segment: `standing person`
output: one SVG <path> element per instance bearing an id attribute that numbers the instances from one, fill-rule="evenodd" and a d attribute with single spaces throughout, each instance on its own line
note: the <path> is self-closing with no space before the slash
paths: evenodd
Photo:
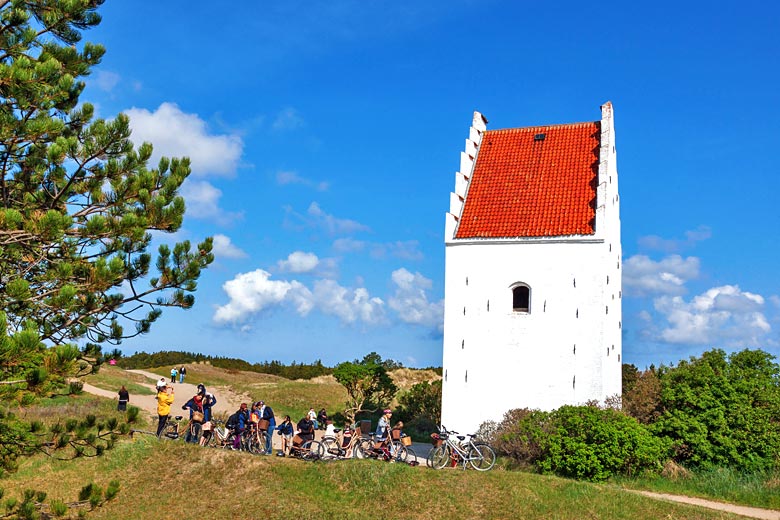
<path id="1" fill-rule="evenodd" d="M 281 446 L 281 450 L 276 455 L 284 457 L 289 450 L 291 446 L 294 430 L 291 420 L 290 416 L 287 414 L 281 424 L 276 428 L 282 438 Z"/>
<path id="2" fill-rule="evenodd" d="M 166 386 L 162 391 L 158 393 L 156 398 L 158 402 L 157 408 L 158 418 L 157 436 L 160 437 L 170 412 L 170 408 L 174 401 L 174 392 L 172 386 Z"/>
<path id="3" fill-rule="evenodd" d="M 307 417 L 313 424 L 314 429 L 318 429 L 317 417 L 317 413 L 315 412 L 313 406 L 308 413 Z"/>
<path id="4" fill-rule="evenodd" d="M 183 405 L 181 410 L 189 409 L 190 426 L 187 431 L 185 438 L 185 442 L 198 442 L 198 439 L 192 435 L 192 422 L 201 423 L 204 421 L 203 396 L 197 394 Z"/>
<path id="5" fill-rule="evenodd" d="M 260 419 L 270 421 L 266 430 L 266 447 L 265 451 L 267 455 L 272 455 L 272 445 L 273 433 L 276 428 L 276 425 L 274 413 L 271 407 L 266 405 L 264 401 L 260 401 Z"/>
<path id="6" fill-rule="evenodd" d="M 379 420 L 378 425 L 376 431 L 376 438 L 377 442 L 384 441 L 387 437 L 390 431 L 390 420 L 393 412 L 389 409 L 385 409 L 382 416 Z"/>
<path id="7" fill-rule="evenodd" d="M 118 402 L 117 411 L 126 411 L 126 407 L 129 400 L 129 393 L 123 384 L 118 393 Z"/>
<path id="8" fill-rule="evenodd" d="M 211 423 L 212 417 L 212 409 L 217 401 L 215 397 L 212 393 L 206 393 L 204 388 L 204 395 L 202 402 L 204 417 L 204 422 L 202 428 L 202 435 L 200 441 L 201 446 L 205 445 L 213 434 L 214 425 Z M 199 390 L 198 395 L 201 395 Z"/>
<path id="9" fill-rule="evenodd" d="M 184 382 L 186 374 L 186 368 L 183 366 L 182 366 L 179 371 L 179 382 L 182 383 Z"/>
<path id="10" fill-rule="evenodd" d="M 250 416 L 247 403 L 241 403 L 239 410 L 236 413 L 236 430 L 233 442 L 233 447 L 236 451 L 240 448 L 241 438 L 241 434 L 246 428 L 249 422 Z"/>
<path id="11" fill-rule="evenodd" d="M 176 377 L 178 373 L 176 367 L 172 367 L 170 375 L 171 375 L 171 383 L 175 383 L 176 381 Z"/>

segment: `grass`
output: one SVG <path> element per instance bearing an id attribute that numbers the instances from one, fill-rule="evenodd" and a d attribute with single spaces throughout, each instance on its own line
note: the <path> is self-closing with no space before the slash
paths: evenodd
<path id="1" fill-rule="evenodd" d="M 462 518 L 589 519 L 658 518 L 695 519 L 738 518 L 724 513 L 658 501 L 627 492 L 623 487 L 690 495 L 763 507 L 780 509 L 778 474 L 744 476 L 721 470 L 676 479 L 646 478 L 617 481 L 617 485 L 598 485 L 505 469 L 500 465 L 488 473 L 447 469 L 440 471 L 369 461 L 348 461 L 312 464 L 285 458 L 252 456 L 248 454 L 207 449 L 178 442 L 160 442 L 150 436 L 136 435 L 133 440 L 125 439 L 102 457 L 60 462 L 41 455 L 22 461 L 18 472 L 0 481 L 7 497 L 20 496 L 24 489 L 44 489 L 51 498 L 71 502 L 83 485 L 93 481 L 104 488 L 111 480 L 120 479 L 122 488 L 118 497 L 89 516 L 98 519 L 153 518 L 164 512 L 175 512 L 179 518 L 256 518 L 284 511 L 286 516 L 356 518 Z M 228 371 L 204 365 L 188 365 L 188 381 L 267 400 L 279 414 L 301 415 L 311 406 L 338 410 L 345 397 L 344 390 L 330 376 L 309 381 L 291 381 L 278 377 L 248 372 Z M 83 395 L 52 397 L 33 407 L 13 409 L 19 416 L 48 423 L 92 413 L 102 418 L 119 415 L 112 400 Z M 112 366 L 102 375 L 102 384 L 115 385 L 124 374 Z M 421 456 L 428 452 L 429 444 L 412 446 Z M 141 423 L 134 427 L 147 430 L 155 426 Z M 128 381 L 138 382 L 133 374 L 125 374 Z"/>
<path id="2" fill-rule="evenodd" d="M 162 442 L 146 437 L 133 442 L 124 442 L 100 458 L 78 460 L 66 463 L 38 458 L 25 462 L 18 473 L 5 480 L 6 496 L 16 496 L 25 488 L 46 489 L 50 497 L 69 501 L 88 480 L 104 487 L 112 478 L 121 480 L 121 489 L 118 497 L 89 516 L 97 519 L 157 518 L 164 510 L 183 518 L 260 518 L 283 511 L 288 517 L 358 519 L 363 520 L 367 517 L 423 519 L 436 518 L 612 519 L 656 518 L 695 519 L 735 519 L 739 517 L 717 512 L 653 500 L 608 487 L 518 472 L 495 471 L 486 473 L 457 470 L 434 471 L 426 468 L 356 460 L 328 463 L 305 463 L 297 460 L 207 449 L 178 442 Z"/>
<path id="3" fill-rule="evenodd" d="M 118 392 L 123 384 L 131 395 L 154 395 L 154 390 L 148 386 L 153 383 L 150 379 L 142 375 L 129 372 L 114 366 L 106 365 L 102 365 L 97 374 L 92 374 L 84 378 L 85 382 L 102 389 Z"/>
<path id="4" fill-rule="evenodd" d="M 659 476 L 648 476 L 631 479 L 623 479 L 616 481 L 621 485 L 630 488 L 647 490 L 657 492 L 700 497 L 720 501 L 770 509 L 780 510 L 780 470 L 772 471 L 748 473 L 743 473 L 727 468 L 717 468 L 709 470 L 699 470 L 686 476 L 682 476 L 672 479 Z"/>

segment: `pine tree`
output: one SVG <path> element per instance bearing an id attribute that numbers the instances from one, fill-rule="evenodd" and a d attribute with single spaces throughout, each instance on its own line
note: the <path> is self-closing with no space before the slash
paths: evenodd
<path id="1" fill-rule="evenodd" d="M 42 342 L 61 345 L 82 337 L 98 343 L 113 342 L 147 332 L 164 307 L 191 308 L 198 276 L 213 260 L 210 237 L 193 249 L 187 240 L 172 247 L 161 246 L 154 267 L 157 272 L 151 277 L 150 231 L 173 232 L 180 228 L 186 206 L 177 191 L 190 172 L 189 159 L 161 159 L 155 168 L 147 165 L 153 149 L 148 142 L 134 148 L 128 118 L 122 114 L 111 120 L 95 118 L 92 105 L 78 102 L 86 77 L 104 54 L 103 46 L 81 42 L 82 32 L 101 22 L 97 9 L 104 0 L 0 0 L 0 309 L 4 309 L 9 331 L 23 331 L 33 322 Z"/>

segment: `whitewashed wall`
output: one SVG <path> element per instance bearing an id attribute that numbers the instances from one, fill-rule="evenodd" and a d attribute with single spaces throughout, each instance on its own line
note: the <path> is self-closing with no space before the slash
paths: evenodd
<path id="1" fill-rule="evenodd" d="M 453 237 L 471 172 L 467 152 L 462 158 L 446 226 L 446 246 L 442 424 L 461 433 L 473 433 L 484 420 L 500 420 L 508 409 L 523 407 L 551 410 L 565 404 L 577 404 L 594 399 L 602 401 L 607 397 L 621 392 L 622 329 L 622 299 L 619 207 L 611 104 L 602 107 L 602 142 L 597 199 L 596 234 L 591 236 L 532 239 L 455 241 Z M 530 313 L 514 313 L 511 286 L 519 281 L 531 287 Z M 470 152 L 469 141 L 478 145 L 484 130 L 472 127 L 466 150 Z M 485 121 L 481 115 L 475 113 L 475 122 Z"/>

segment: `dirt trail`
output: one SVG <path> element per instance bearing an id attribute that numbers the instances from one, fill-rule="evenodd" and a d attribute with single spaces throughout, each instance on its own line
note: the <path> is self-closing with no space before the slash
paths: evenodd
<path id="1" fill-rule="evenodd" d="M 737 505 L 702 499 L 693 497 L 656 493 L 645 491 L 631 491 L 651 498 L 698 506 L 730 513 L 751 518 L 763 520 L 780 520 L 780 511 Z"/>
<path id="2" fill-rule="evenodd" d="M 214 414 L 231 413 L 238 409 L 241 402 L 246 402 L 246 397 L 238 395 L 228 388 L 216 387 L 207 387 L 207 391 L 215 395 L 217 402 L 213 409 Z M 175 400 L 172 409 L 172 414 L 179 414 L 183 405 L 197 393 L 197 386 L 188 382 L 181 383 L 177 382 L 173 384 Z M 157 406 L 156 395 L 130 395 L 130 405 L 138 407 L 156 417 L 157 413 Z M 118 398 L 117 393 L 99 388 L 85 383 L 82 390 L 92 394 L 114 399 Z M 131 372 L 149 377 L 150 381 L 146 386 L 154 392 L 156 382 L 161 378 L 156 374 L 142 370 L 127 370 Z M 170 383 L 170 379 L 165 378 Z"/>

